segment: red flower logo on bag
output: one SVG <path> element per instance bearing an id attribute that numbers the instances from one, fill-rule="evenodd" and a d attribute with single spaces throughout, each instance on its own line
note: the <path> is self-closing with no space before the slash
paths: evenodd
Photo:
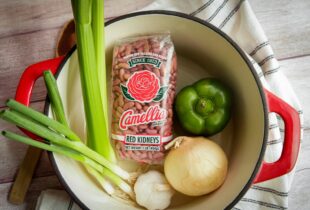
<path id="1" fill-rule="evenodd" d="M 125 98 L 128 100 L 133 101 L 137 101 L 142 103 L 154 101 L 157 102 L 162 100 L 168 88 L 169 87 L 160 87 L 160 83 L 159 79 L 155 74 L 150 71 L 146 70 L 142 70 L 142 71 L 135 72 L 128 80 L 126 86 L 125 86 L 121 84 L 121 89 Z"/>

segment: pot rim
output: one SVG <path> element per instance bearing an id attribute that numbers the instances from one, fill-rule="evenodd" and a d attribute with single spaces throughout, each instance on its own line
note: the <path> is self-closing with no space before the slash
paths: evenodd
<path id="1" fill-rule="evenodd" d="M 231 203 L 226 206 L 225 210 L 233 208 L 237 202 L 241 199 L 248 190 L 252 184 L 260 168 L 265 152 L 267 144 L 268 132 L 268 107 L 263 87 L 259 78 L 251 62 L 248 58 L 245 53 L 237 43 L 230 38 L 227 34 L 211 24 L 196 17 L 183 13 L 174 11 L 158 10 L 150 10 L 148 11 L 143 11 L 126 14 L 115 18 L 106 22 L 105 25 L 108 26 L 118 21 L 129 18 L 144 15 L 150 15 L 154 14 L 175 16 L 191 20 L 203 25 L 209 28 L 221 36 L 232 45 L 232 46 L 239 54 L 246 63 L 252 74 L 256 82 L 261 98 L 263 106 L 264 114 L 264 130 L 263 141 L 259 157 L 257 161 L 254 169 L 250 178 L 240 192 Z M 52 165 L 60 182 L 66 191 L 73 199 L 82 209 L 89 209 L 75 194 L 71 189 L 64 179 L 58 167 L 54 156 L 52 152 L 47 152 Z M 67 61 L 71 56 L 76 49 L 76 44 L 67 54 L 57 69 L 55 76 L 56 80 L 57 79 L 63 67 Z M 44 110 L 44 114 L 48 115 L 50 102 L 47 95 L 45 102 Z"/>

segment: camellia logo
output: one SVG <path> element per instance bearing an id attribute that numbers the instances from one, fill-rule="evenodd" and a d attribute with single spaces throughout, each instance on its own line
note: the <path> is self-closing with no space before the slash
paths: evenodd
<path id="1" fill-rule="evenodd" d="M 134 110 L 131 109 L 124 112 L 121 117 L 119 123 L 119 127 L 123 130 L 127 130 L 128 127 L 134 125 L 146 124 L 152 122 L 159 122 L 165 120 L 167 116 L 167 112 L 166 110 L 161 108 L 157 105 L 155 106 L 151 106 L 145 111 L 147 112 L 138 113 L 134 113 Z"/>
<path id="2" fill-rule="evenodd" d="M 168 88 L 168 86 L 166 86 L 160 87 L 160 81 L 158 77 L 152 72 L 147 70 L 141 70 L 143 71 L 138 71 L 133 74 L 132 75 L 128 80 L 125 87 L 122 83 L 120 86 L 123 94 L 126 99 L 132 101 L 137 101 L 142 103 L 153 102 L 151 101 L 157 102 L 161 101 L 163 99 Z"/>

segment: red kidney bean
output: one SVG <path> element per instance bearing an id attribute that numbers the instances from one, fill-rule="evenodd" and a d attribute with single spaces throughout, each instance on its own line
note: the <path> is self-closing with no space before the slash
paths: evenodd
<path id="1" fill-rule="evenodd" d="M 164 154 L 165 153 L 158 152 L 160 153 L 155 153 L 153 156 L 153 158 L 158 159 L 163 158 Z"/>
<path id="2" fill-rule="evenodd" d="M 133 102 L 128 102 L 124 104 L 123 109 L 124 110 L 126 111 L 127 110 L 130 108 L 131 108 L 136 104 Z"/>
<path id="3" fill-rule="evenodd" d="M 150 50 L 150 48 L 147 42 L 144 46 L 143 50 L 145 51 L 143 52 L 149 52 Z"/>
<path id="4" fill-rule="evenodd" d="M 121 93 L 121 90 L 119 86 L 113 86 L 113 90 L 114 92 L 118 92 Z"/>
<path id="5" fill-rule="evenodd" d="M 140 103 L 136 102 L 135 101 L 135 105 L 136 109 L 141 110 L 142 109 L 142 105 Z"/>
<path id="6" fill-rule="evenodd" d="M 118 100 L 118 105 L 121 107 L 125 106 L 124 105 L 124 103 L 123 96 L 121 95 L 119 96 L 117 102 Z"/>
<path id="7" fill-rule="evenodd" d="M 125 63 L 120 63 L 118 64 L 118 68 L 122 68 L 127 69 L 129 68 L 129 64 L 124 62 Z"/>
<path id="8" fill-rule="evenodd" d="M 154 70 L 155 75 L 159 78 L 161 77 L 160 74 L 159 68 L 158 70 L 157 68 L 155 69 Z"/>
<path id="9" fill-rule="evenodd" d="M 135 42 L 134 45 L 136 49 L 137 49 L 143 46 L 144 44 L 143 40 L 142 40 Z"/>
<path id="10" fill-rule="evenodd" d="M 123 108 L 119 106 L 118 108 L 117 106 L 117 111 L 122 114 L 124 110 L 123 109 Z"/>
<path id="11" fill-rule="evenodd" d="M 142 129 L 147 129 L 149 127 L 145 124 L 137 126 L 140 128 L 138 129 L 144 130 Z"/>
<path id="12" fill-rule="evenodd" d="M 134 72 L 138 70 L 138 68 L 136 67 L 134 67 L 129 70 L 132 72 Z"/>
<path id="13" fill-rule="evenodd" d="M 146 105 L 144 107 L 143 105 L 143 110 L 146 111 L 148 111 L 146 110 L 150 107 Z"/>
<path id="14" fill-rule="evenodd" d="M 172 109 L 169 109 L 168 112 L 168 116 L 171 117 L 172 117 L 173 113 Z M 170 117 L 170 119 L 171 119 L 171 118 Z"/>
<path id="15" fill-rule="evenodd" d="M 124 80 L 127 81 L 131 75 L 130 74 L 130 73 L 126 71 L 126 72 L 123 76 Z"/>
<path id="16" fill-rule="evenodd" d="M 116 79 L 113 81 L 113 85 L 119 85 L 121 81 L 119 80 L 121 79 Z"/>
<path id="17" fill-rule="evenodd" d="M 131 53 L 132 47 L 131 45 L 127 45 L 126 49 L 125 50 L 125 55 L 129 55 Z"/>
<path id="18" fill-rule="evenodd" d="M 155 129 L 146 129 L 146 133 L 150 135 L 154 135 L 157 134 L 157 130 Z"/>
<path id="19" fill-rule="evenodd" d="M 124 81 L 124 77 L 125 71 L 122 67 L 122 69 L 120 69 L 119 73 L 119 77 L 120 81 Z"/>
<path id="20" fill-rule="evenodd" d="M 146 159 L 147 157 L 147 153 L 144 152 L 140 154 L 140 158 L 142 159 Z"/>
<path id="21" fill-rule="evenodd" d="M 123 52 L 125 50 L 126 46 L 127 45 L 121 45 L 119 48 L 119 53 Z"/>
<path id="22" fill-rule="evenodd" d="M 138 131 L 138 127 L 134 126 L 131 126 L 129 129 L 134 132 L 137 133 Z"/>

